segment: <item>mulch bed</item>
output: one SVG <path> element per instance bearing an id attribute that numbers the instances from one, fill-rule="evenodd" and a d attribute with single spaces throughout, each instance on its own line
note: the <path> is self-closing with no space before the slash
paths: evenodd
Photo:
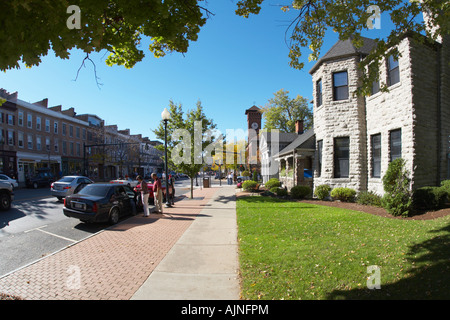
<path id="1" fill-rule="evenodd" d="M 351 210 L 359 211 L 387 218 L 397 219 L 412 220 L 429 220 L 439 218 L 445 216 L 450 215 L 450 207 L 435 211 L 421 212 L 414 215 L 406 218 L 393 216 L 390 214 L 383 208 L 365 205 L 354 203 L 350 203 L 338 201 L 326 201 L 311 199 L 313 200 L 291 200 L 294 201 L 319 205 L 330 206 Z M 254 192 L 241 191 L 236 193 L 236 197 L 249 196 L 256 193 Z"/>

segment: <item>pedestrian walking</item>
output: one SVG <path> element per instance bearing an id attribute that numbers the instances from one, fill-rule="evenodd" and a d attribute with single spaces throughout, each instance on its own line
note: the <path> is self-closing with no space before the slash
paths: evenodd
<path id="1" fill-rule="evenodd" d="M 231 172 L 230 172 L 227 177 L 227 179 L 228 185 L 232 185 L 232 181 L 233 177 Z"/>
<path id="2" fill-rule="evenodd" d="M 154 172 L 152 175 L 153 181 L 154 179 L 153 186 L 153 191 L 154 201 L 156 208 L 157 213 L 163 213 L 163 208 L 162 204 L 163 200 L 162 189 L 161 181 Z"/>
<path id="3" fill-rule="evenodd" d="M 144 217 L 148 217 L 149 215 L 149 210 L 148 203 L 149 193 L 147 184 L 145 180 L 139 175 L 135 178 L 139 181 L 139 184 L 136 186 L 135 191 L 137 191 L 141 193 L 141 200 L 143 205 L 144 211 Z"/>

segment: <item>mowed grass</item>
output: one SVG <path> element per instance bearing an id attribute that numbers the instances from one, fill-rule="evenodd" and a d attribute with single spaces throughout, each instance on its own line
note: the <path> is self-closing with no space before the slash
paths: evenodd
<path id="1" fill-rule="evenodd" d="M 286 201 L 275 198 L 254 196 L 239 198 L 237 204 L 238 231 L 243 299 L 429 299 L 450 299 L 450 216 L 432 220 L 406 220 L 383 218 L 366 213 L 304 203 Z M 374 273 L 368 273 L 368 266 L 379 266 L 381 289 L 368 289 L 368 279 Z M 369 284 L 375 284 L 374 280 L 370 279 Z"/>

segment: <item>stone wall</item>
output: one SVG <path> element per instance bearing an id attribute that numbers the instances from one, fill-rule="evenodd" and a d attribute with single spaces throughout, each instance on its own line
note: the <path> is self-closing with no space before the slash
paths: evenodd
<path id="1" fill-rule="evenodd" d="M 324 62 L 313 75 L 314 98 L 317 96 L 316 87 L 316 82 L 322 78 L 322 105 L 317 107 L 317 98 L 314 102 L 314 128 L 316 136 L 316 142 L 323 140 L 322 163 L 321 176 L 318 175 L 317 164 L 318 154 L 315 155 L 314 185 L 328 184 L 332 187 L 349 187 L 362 192 L 366 187 L 367 168 L 366 161 L 366 133 L 365 120 L 364 99 L 359 97 L 353 96 L 353 92 L 357 89 L 361 73 L 358 69 L 358 65 L 359 57 L 354 56 L 331 61 Z M 349 137 L 350 143 L 349 174 L 349 178 L 334 178 L 334 138 L 339 137 Z M 348 74 L 349 96 L 348 100 L 337 101 L 333 101 L 333 86 L 332 73 L 345 70 Z"/>

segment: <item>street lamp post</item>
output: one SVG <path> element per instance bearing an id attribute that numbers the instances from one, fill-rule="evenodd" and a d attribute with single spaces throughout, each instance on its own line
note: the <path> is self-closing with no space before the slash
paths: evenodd
<path id="1" fill-rule="evenodd" d="M 167 145 L 167 123 L 170 119 L 170 112 L 166 109 L 168 108 L 164 108 L 163 112 L 161 114 L 162 119 L 164 122 L 165 142 L 165 173 L 166 193 L 166 202 L 165 206 L 167 207 L 171 207 L 170 201 L 169 198 L 169 194 L 168 173 L 168 166 Z"/>

